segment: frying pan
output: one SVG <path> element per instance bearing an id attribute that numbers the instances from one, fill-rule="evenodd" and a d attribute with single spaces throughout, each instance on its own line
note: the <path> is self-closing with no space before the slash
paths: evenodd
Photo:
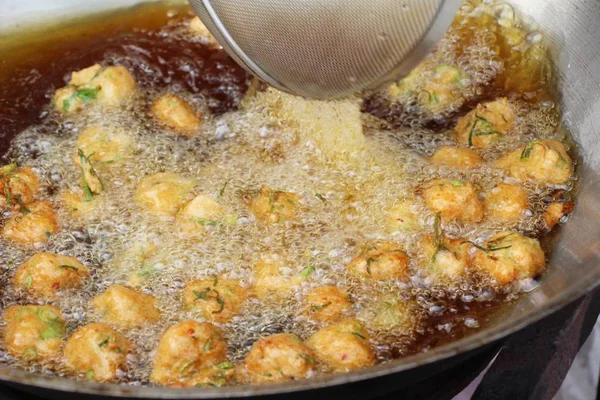
<path id="1" fill-rule="evenodd" d="M 306 395 L 306 390 L 319 391 L 323 394 L 350 397 L 364 397 L 366 393 L 386 386 L 399 388 L 420 379 L 442 368 L 449 368 L 502 338 L 536 321 L 569 303 L 600 283 L 600 13 L 600 3 L 596 0 L 520 0 L 508 1 L 518 13 L 526 15 L 551 43 L 556 73 L 561 94 L 560 105 L 565 126 L 571 131 L 578 146 L 577 162 L 580 190 L 576 207 L 569 220 L 559 231 L 555 248 L 549 258 L 549 268 L 541 280 L 539 287 L 496 316 L 487 326 L 464 338 L 419 354 L 351 373 L 269 385 L 197 389 L 179 389 L 125 386 L 78 381 L 35 375 L 16 369 L 0 366 L 0 380 L 45 396 L 64 399 L 111 397 L 182 399 L 277 395 L 288 398 Z M 89 2 L 73 0 L 54 1 L 51 6 L 44 0 L 23 2 L 12 0 L 1 0 L 0 5 L 0 32 L 25 22 L 42 22 L 53 16 L 64 16 L 70 12 L 88 12 L 134 4 L 135 0 L 114 0 L 102 2 Z"/>

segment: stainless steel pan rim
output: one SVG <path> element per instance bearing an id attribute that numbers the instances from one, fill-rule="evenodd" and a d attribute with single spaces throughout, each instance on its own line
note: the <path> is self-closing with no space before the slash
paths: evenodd
<path id="1" fill-rule="evenodd" d="M 160 387 L 149 387 L 79 381 L 56 377 L 45 377 L 22 370 L 18 370 L 4 367 L 0 368 L 0 380 L 33 386 L 40 388 L 84 394 L 121 397 L 168 399 L 201 399 L 257 396 L 279 394 L 330 387 L 369 379 L 400 372 L 434 362 L 443 360 L 501 339 L 539 320 L 582 296 L 589 290 L 600 285 L 600 268 L 590 278 L 586 286 L 574 287 L 558 296 L 539 312 L 532 315 L 525 315 L 515 320 L 507 319 L 488 329 L 481 330 L 469 336 L 451 343 L 437 347 L 426 353 L 420 353 L 401 359 L 362 370 L 344 374 L 324 376 L 303 380 L 272 384 L 231 386 L 222 388 L 180 389 Z"/>

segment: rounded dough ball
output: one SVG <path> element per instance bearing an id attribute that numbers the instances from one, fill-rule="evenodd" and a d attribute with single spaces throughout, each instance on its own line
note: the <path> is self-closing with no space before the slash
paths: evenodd
<path id="1" fill-rule="evenodd" d="M 47 242 L 51 235 L 55 234 L 59 230 L 56 213 L 49 202 L 45 201 L 35 201 L 26 206 L 28 207 L 10 216 L 3 226 L 1 234 L 4 239 L 14 242 L 19 245 L 29 247 Z"/>
<path id="2" fill-rule="evenodd" d="M 485 201 L 485 206 L 487 215 L 494 219 L 505 222 L 514 222 L 524 217 L 525 212 L 528 208 L 528 195 L 526 190 L 519 185 L 500 183 L 487 193 Z"/>
<path id="3" fill-rule="evenodd" d="M 88 268 L 79 262 L 76 258 L 68 256 L 45 252 L 41 252 L 34 255 L 17 268 L 13 281 L 15 286 L 26 290 L 35 295 L 49 297 L 55 297 L 59 291 L 66 289 L 79 287 L 82 280 L 88 278 L 90 274 Z"/>
<path id="4" fill-rule="evenodd" d="M 98 64 L 92 66 L 72 73 L 71 78 L 68 85 L 57 90 L 54 95 L 52 102 L 57 111 L 67 113 L 81 110 L 87 105 L 91 103 L 95 103 L 108 106 L 116 106 L 122 104 L 131 97 L 136 88 L 136 84 L 135 80 L 128 70 L 122 66 L 117 66 L 103 67 Z"/>
<path id="5" fill-rule="evenodd" d="M 136 188 L 134 198 L 137 205 L 150 213 L 161 216 L 174 216 L 177 212 L 188 200 L 195 182 L 178 174 L 165 172 L 146 176 L 141 179 Z"/>
<path id="6" fill-rule="evenodd" d="M 500 285 L 505 285 L 515 280 L 519 279 L 534 278 L 545 268 L 545 256 L 538 240 L 526 237 L 517 232 L 501 232 L 491 238 L 478 248 L 473 258 L 473 263 L 474 267 L 488 274 Z"/>
<path id="7" fill-rule="evenodd" d="M 103 320 L 109 323 L 124 327 L 134 327 L 157 321 L 160 317 L 160 311 L 156 306 L 157 300 L 151 295 L 145 294 L 125 286 L 117 284 L 113 284 L 103 293 L 94 297 L 90 303 L 94 310 L 102 315 Z"/>
<path id="8" fill-rule="evenodd" d="M 430 159 L 432 163 L 437 166 L 444 166 L 459 169 L 472 169 L 477 168 L 483 163 L 483 159 L 474 151 L 468 148 L 449 146 L 441 146 Z"/>
<path id="9" fill-rule="evenodd" d="M 224 211 L 217 201 L 206 195 L 201 194 L 197 196 L 180 209 L 176 216 L 176 222 L 183 233 L 187 235 L 201 235 L 205 233 L 207 227 L 216 225 L 224 215 Z"/>
<path id="10" fill-rule="evenodd" d="M 261 222 L 269 224 L 273 224 L 295 220 L 300 206 L 300 196 L 295 193 L 279 191 L 275 191 L 267 187 L 263 187 L 257 195 L 251 198 L 248 202 L 249 209 L 256 218 Z"/>
<path id="11" fill-rule="evenodd" d="M 202 123 L 201 119 L 201 114 L 196 112 L 188 102 L 179 97 L 172 94 L 165 94 L 155 101 L 152 106 L 152 112 L 155 118 L 161 123 L 167 126 L 175 131 L 179 134 L 185 137 L 191 137 L 198 134 Z"/>
<path id="12" fill-rule="evenodd" d="M 368 278 L 376 280 L 401 279 L 405 281 L 408 277 L 409 258 L 399 245 L 391 242 L 375 242 L 364 247 L 360 254 L 349 263 L 346 268 L 350 274 L 363 278 Z"/>
<path id="13" fill-rule="evenodd" d="M 26 205 L 32 202 L 40 187 L 40 180 L 30 167 L 17 168 L 17 164 L 10 164 L 0 168 L 0 209 L 26 210 Z"/>
<path id="14" fill-rule="evenodd" d="M 100 126 L 92 126 L 85 129 L 79 136 L 77 140 L 77 148 L 89 157 L 90 162 L 92 162 L 95 168 L 100 168 L 121 161 L 126 158 L 131 154 L 134 143 L 130 135 L 119 129 L 111 129 Z M 76 153 L 74 157 L 77 164 L 79 161 L 79 157 Z"/>
<path id="15" fill-rule="evenodd" d="M 284 333 L 271 335 L 255 342 L 245 359 L 244 362 L 250 380 L 255 383 L 284 381 L 286 380 L 306 378 L 312 373 L 315 367 L 315 360 L 312 350 L 305 345 L 296 335 Z"/>
<path id="16" fill-rule="evenodd" d="M 459 180 L 439 179 L 435 179 L 425 184 L 421 189 L 421 193 L 427 207 L 434 212 L 439 213 L 442 219 L 452 220 L 456 220 L 473 223 L 479 222 L 483 219 L 484 213 L 483 205 L 479 200 L 476 187 L 470 182 Z"/>
<path id="17" fill-rule="evenodd" d="M 341 322 L 322 329 L 314 334 L 307 340 L 307 344 L 314 352 L 317 358 L 327 364 L 338 372 L 346 372 L 360 369 L 371 366 L 375 364 L 375 356 L 371 345 L 369 342 L 369 336 L 368 332 L 360 322 L 354 319 L 347 319 Z"/>
<path id="18" fill-rule="evenodd" d="M 66 367 L 75 373 L 82 374 L 89 380 L 104 382 L 117 380 L 118 370 L 127 371 L 127 355 L 133 353 L 133 346 L 129 340 L 106 324 L 92 323 L 79 328 L 71 336 L 67 341 L 64 348 L 64 359 Z"/>
<path id="19" fill-rule="evenodd" d="M 492 146 L 507 135 L 511 135 L 514 124 L 516 118 L 515 113 L 507 98 L 501 98 L 491 102 L 480 104 L 463 117 L 459 119 L 455 128 L 456 141 L 461 144 L 483 149 Z"/>
<path id="20" fill-rule="evenodd" d="M 98 88 L 97 100 L 99 104 L 111 106 L 115 106 L 125 102 L 132 96 L 136 88 L 136 84 L 135 80 L 129 71 L 124 66 L 111 66 L 105 68 L 91 81 L 91 85 Z"/>
<path id="21" fill-rule="evenodd" d="M 523 181 L 532 180 L 544 184 L 559 185 L 567 183 L 573 174 L 573 162 L 564 146 L 561 142 L 554 140 L 536 140 L 529 143 L 524 147 L 511 152 L 495 161 L 495 165 L 500 168 L 505 169 L 510 177 Z"/>
<path id="22" fill-rule="evenodd" d="M 65 321 L 57 307 L 49 306 L 26 305 L 24 306 L 11 306 L 5 309 L 3 317 L 5 322 L 4 339 L 8 352 L 15 357 L 30 361 L 35 360 L 49 360 L 54 358 L 58 355 L 65 332 Z"/>
<path id="23" fill-rule="evenodd" d="M 462 97 L 460 88 L 465 85 L 465 74 L 463 70 L 457 67 L 445 64 L 437 65 L 434 71 L 433 76 L 425 81 L 419 100 L 420 104 L 431 112 L 435 114 L 445 111 L 453 105 L 462 102 Z M 417 74 L 416 78 L 418 83 L 420 77 Z"/>
<path id="24" fill-rule="evenodd" d="M 247 297 L 247 289 L 241 286 L 238 281 L 234 280 L 225 279 L 215 276 L 214 278 L 190 282 L 183 290 L 183 299 L 184 303 L 188 309 L 199 311 L 205 319 L 222 323 L 230 320 L 234 315 L 238 314 Z"/>
<path id="25" fill-rule="evenodd" d="M 280 297 L 289 296 L 292 292 L 293 288 L 302 282 L 302 277 L 298 275 L 291 276 L 283 273 L 285 266 L 283 257 L 276 254 L 264 254 L 254 268 L 254 276 L 255 280 L 253 289 L 253 293 L 260 298 L 264 298 L 269 296 Z"/>
<path id="26" fill-rule="evenodd" d="M 220 330 L 212 324 L 199 322 L 192 320 L 186 320 L 168 328 L 162 336 L 159 343 L 153 363 L 153 367 L 150 377 L 150 382 L 166 385 L 173 385 L 188 386 L 190 381 L 197 380 L 208 372 L 204 369 L 226 362 L 227 345 Z"/>
<path id="27" fill-rule="evenodd" d="M 320 321 L 334 321 L 339 319 L 351 306 L 350 297 L 346 291 L 336 286 L 328 285 L 315 288 L 306 295 L 307 311 L 310 317 Z"/>
<path id="28" fill-rule="evenodd" d="M 428 273 L 434 276 L 438 279 L 452 281 L 456 280 L 463 276 L 468 270 L 471 262 L 469 253 L 471 246 L 468 242 L 458 239 L 452 239 L 442 236 L 438 238 L 430 235 L 423 237 L 419 242 L 419 257 L 421 266 L 427 269 Z"/>

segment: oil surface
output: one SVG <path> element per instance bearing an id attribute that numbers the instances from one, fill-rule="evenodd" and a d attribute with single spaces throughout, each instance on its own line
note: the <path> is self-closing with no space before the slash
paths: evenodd
<path id="1" fill-rule="evenodd" d="M 92 278 L 81 289 L 64 293 L 54 304 L 60 307 L 68 323 L 69 333 L 81 325 L 101 320 L 89 309 L 88 300 L 114 283 L 135 285 L 158 299 L 162 317 L 158 324 L 122 332 L 134 343 L 136 354 L 129 360 L 130 368 L 119 376 L 123 384 L 147 384 L 158 339 L 167 327 L 186 318 L 199 318 L 181 307 L 181 289 L 191 280 L 220 275 L 253 286 L 253 267 L 264 254 L 279 254 L 285 259 L 284 276 L 295 278 L 311 265 L 315 272 L 295 286 L 289 298 L 249 299 L 240 314 L 224 325 L 231 361 L 242 361 L 252 344 L 261 337 L 280 332 L 292 332 L 305 339 L 320 327 L 303 314 L 303 296 L 315 287 L 330 283 L 346 289 L 352 297 L 352 313 L 369 327 L 379 362 L 385 362 L 453 340 L 485 324 L 488 315 L 522 291 L 536 286 L 534 281 L 521 282 L 507 289 L 498 289 L 485 277 L 472 275 L 455 282 L 439 284 L 412 260 L 409 281 L 370 283 L 350 277 L 344 269 L 364 243 L 379 239 L 397 241 L 413 257 L 418 252 L 417 243 L 424 233 L 431 234 L 435 216 L 421 204 L 417 208 L 424 228 L 409 232 L 385 229 L 389 207 L 404 198 L 414 198 L 415 188 L 431 179 L 440 177 L 473 181 L 486 191 L 503 180 L 502 172 L 487 165 L 466 172 L 432 166 L 427 159 L 441 145 L 454 143 L 448 126 L 476 102 L 505 93 L 519 111 L 517 139 L 485 151 L 483 157 L 489 161 L 529 140 L 545 138 L 565 139 L 548 88 L 513 87 L 507 84 L 511 62 L 503 62 L 501 47 L 488 36 L 471 33 L 471 42 L 463 25 L 457 24 L 434 54 L 431 64 L 451 63 L 461 65 L 469 77 L 463 101 L 435 115 L 420 107 L 412 94 L 393 101 L 381 94 L 370 97 L 362 106 L 369 114 L 356 115 L 357 98 L 322 106 L 268 89 L 253 95 L 246 95 L 251 78 L 221 50 L 208 48 L 204 40 L 189 33 L 188 24 L 191 13 L 185 8 L 161 4 L 145 6 L 121 15 L 118 22 L 97 31 L 100 21 L 72 28 L 65 41 L 44 43 L 44 51 L 15 49 L 10 63 L 4 63 L 0 80 L 0 152 L 9 161 L 33 167 L 43 182 L 42 198 L 51 201 L 60 212 L 61 229 L 43 250 L 75 256 L 92 270 Z M 141 177 L 158 172 L 177 172 L 196 181 L 194 192 L 210 195 L 226 209 L 228 223 L 211 227 L 204 237 L 194 240 L 184 237 L 172 221 L 149 216 L 133 203 L 133 193 Z M 80 185 L 79 169 L 71 162 L 78 133 L 93 124 L 128 133 L 135 141 L 133 156 L 99 172 L 107 187 L 84 216 L 73 216 L 61 205 L 61 194 Z M 109 111 L 92 108 L 81 114 L 60 116 L 47 106 L 53 93 L 67 81 L 70 73 L 96 63 L 127 66 L 141 89 L 127 107 Z M 166 91 L 180 95 L 205 115 L 200 135 L 186 141 L 153 121 L 148 111 L 153 100 Z M 255 222 L 243 198 L 264 186 L 301 195 L 302 210 L 297 221 L 268 227 Z M 33 253 L 1 241 L 0 277 L 4 291 L 0 302 L 2 306 L 32 302 L 10 284 L 15 269 Z M 346 150 L 327 145 L 315 135 L 316 125 L 338 120 L 363 125 L 364 137 L 348 137 Z M 530 202 L 529 214 L 520 223 L 519 230 L 535 237 L 548 198 L 567 188 L 549 188 L 526 184 Z M 479 225 L 444 224 L 445 235 L 479 241 L 508 227 L 487 221 Z M 399 302 L 410 311 L 408 320 L 383 327 L 372 324 L 383 304 Z M 69 375 L 60 362 L 29 366 L 2 352 L 0 361 L 47 374 Z M 477 2 L 465 2 L 461 18 L 478 20 Z M 128 256 L 134 250 L 155 247 L 142 262 Z M 314 112 L 285 114 L 283 104 L 295 110 L 302 106 Z M 426 68 L 419 79 L 429 79 Z M 316 119 L 315 109 L 324 114 Z"/>

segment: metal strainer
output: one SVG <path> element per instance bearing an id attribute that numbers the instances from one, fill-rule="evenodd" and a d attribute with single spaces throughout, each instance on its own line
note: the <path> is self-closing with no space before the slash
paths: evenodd
<path id="1" fill-rule="evenodd" d="M 230 55 L 241 65 L 267 83 L 281 90 L 307 97 L 326 99 L 339 97 L 377 88 L 410 72 L 433 48 L 446 32 L 458 9 L 461 0 L 189 0 L 202 21 Z"/>

